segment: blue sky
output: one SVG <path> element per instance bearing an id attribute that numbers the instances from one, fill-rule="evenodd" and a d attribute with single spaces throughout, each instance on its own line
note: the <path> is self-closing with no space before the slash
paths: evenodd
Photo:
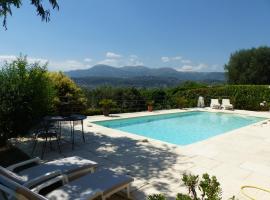
<path id="1" fill-rule="evenodd" d="M 28 5 L 29 0 L 24 0 L 24 6 L 20 9 L 15 9 L 12 17 L 8 17 L 8 30 L 0 29 L 0 62 L 13 59 L 21 53 L 28 56 L 30 61 L 38 60 L 42 62 L 49 61 L 49 70 L 67 70 L 88 68 L 96 64 L 107 64 L 119 67 L 125 65 L 144 65 L 150 67 L 171 67 L 183 71 L 222 71 L 224 65 L 228 60 L 231 53 L 242 48 L 249 48 L 264 45 L 270 45 L 270 0 L 140 0 L 82 0 L 78 1 L 70 0 L 60 1 L 60 10 L 51 12 L 51 23 L 41 22 L 40 18 L 35 16 L 34 8 Z"/>

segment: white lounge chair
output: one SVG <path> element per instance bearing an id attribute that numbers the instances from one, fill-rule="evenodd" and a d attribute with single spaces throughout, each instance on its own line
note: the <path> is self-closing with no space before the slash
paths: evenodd
<path id="1" fill-rule="evenodd" d="M 229 99 L 222 99 L 222 103 L 221 108 L 227 110 L 233 110 L 233 105 L 231 104 Z"/>
<path id="2" fill-rule="evenodd" d="M 205 104 L 204 103 L 204 98 L 201 96 L 199 96 L 197 106 L 199 108 L 204 108 Z"/>
<path id="3" fill-rule="evenodd" d="M 6 176 L 14 181 L 27 187 L 31 187 L 54 177 L 58 176 L 62 174 L 66 174 L 71 181 L 76 178 L 84 175 L 88 173 L 93 173 L 97 166 L 96 162 L 85 159 L 79 158 L 81 157 L 74 156 L 43 163 L 39 158 L 36 158 L 29 160 L 4 168 L 0 166 L 0 174 Z M 33 167 L 29 167 L 20 171 L 17 169 L 29 166 L 30 164 Z"/>
<path id="4" fill-rule="evenodd" d="M 74 200 L 91 200 L 102 195 L 102 193 L 100 190 L 94 191 L 88 190 L 83 193 L 84 191 L 79 188 L 78 188 L 76 192 L 76 195 L 74 192 L 72 196 L 76 198 L 66 198 L 66 196 L 55 196 L 52 198 L 48 197 L 50 198 L 45 197 L 48 195 L 42 195 L 35 192 L 24 186 L 19 184 L 12 180 L 4 176 L 0 175 L 0 199 L 3 200 Z M 81 194 L 78 194 L 77 192 L 81 192 Z"/>
<path id="5" fill-rule="evenodd" d="M 109 170 L 101 170 L 81 177 L 75 180 L 68 182 L 68 178 L 64 175 L 59 176 L 44 183 L 30 190 L 23 186 L 14 182 L 6 177 L 0 175 L 0 184 L 1 184 L 9 189 L 13 189 L 13 192 L 15 192 L 15 196 L 20 195 L 25 196 L 25 191 L 34 195 L 37 195 L 42 197 L 40 200 L 75 200 L 91 200 L 99 196 L 101 196 L 103 200 L 120 191 L 125 189 L 127 193 L 128 198 L 130 198 L 130 184 L 134 179 L 130 177 L 125 175 L 120 175 L 113 172 Z M 63 185 L 57 188 L 50 191 L 42 196 L 40 194 L 42 190 L 47 189 L 58 183 L 60 183 Z M 9 193 L 8 190 L 4 190 L 5 193 Z M 39 198 L 27 198 L 30 199 L 39 199 Z"/>
<path id="6" fill-rule="evenodd" d="M 220 104 L 218 99 L 211 99 L 210 107 L 213 109 L 220 109 Z"/>

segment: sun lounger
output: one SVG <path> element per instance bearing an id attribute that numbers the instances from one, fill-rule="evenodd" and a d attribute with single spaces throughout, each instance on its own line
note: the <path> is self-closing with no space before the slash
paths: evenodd
<path id="1" fill-rule="evenodd" d="M 4 168 L 0 166 L 0 173 L 8 177 L 14 181 L 18 183 L 22 184 L 28 187 L 31 187 L 52 178 L 62 174 L 66 174 L 70 180 L 72 180 L 79 177 L 91 172 L 94 172 L 97 166 L 96 162 L 85 159 L 75 156 L 73 157 L 69 157 L 48 162 L 42 163 L 40 159 L 36 158 L 19 163 L 8 167 L 9 168 Z M 17 170 L 23 167 L 26 167 L 33 164 L 37 164 L 35 166 L 29 167 L 20 171 Z"/>
<path id="2" fill-rule="evenodd" d="M 66 198 L 66 196 L 55 196 L 51 198 L 46 197 L 46 195 L 42 195 L 35 192 L 24 186 L 17 183 L 12 180 L 7 178 L 7 177 L 0 175 L 0 198 L 4 200 L 91 200 L 102 195 L 101 191 L 97 190 L 98 191 L 91 191 L 89 188 L 86 193 L 82 193 L 84 192 L 78 188 L 76 193 L 77 194 L 76 198 L 74 193 L 74 198 Z M 81 194 L 77 193 L 78 192 L 81 191 Z"/>
<path id="3" fill-rule="evenodd" d="M 25 192 L 22 189 L 40 196 L 41 191 L 59 182 L 63 185 L 43 195 L 44 198 L 42 200 L 46 199 L 53 200 L 90 200 L 100 195 L 102 198 L 104 200 L 114 194 L 125 189 L 127 193 L 128 198 L 130 198 L 130 183 L 134 180 L 130 176 L 117 174 L 109 170 L 103 170 L 88 174 L 77 179 L 69 182 L 67 177 L 64 175 L 59 176 L 49 180 L 40 185 L 32 189 L 31 191 L 23 186 L 13 182 L 7 178 L 0 175 L 0 184 L 1 184 L 9 189 L 14 189 L 12 190 L 19 194 L 23 196 Z M 8 185 L 12 183 L 12 188 Z"/>
<path id="4" fill-rule="evenodd" d="M 220 104 L 218 99 L 211 99 L 210 107 L 213 109 L 220 109 Z"/>
<path id="5" fill-rule="evenodd" d="M 222 103 L 221 108 L 228 110 L 232 110 L 233 109 L 233 105 L 231 104 L 229 99 L 222 99 Z"/>

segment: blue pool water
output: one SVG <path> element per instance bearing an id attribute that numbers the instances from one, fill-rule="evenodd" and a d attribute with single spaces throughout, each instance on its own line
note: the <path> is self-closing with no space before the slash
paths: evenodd
<path id="1" fill-rule="evenodd" d="M 199 141 L 242 127 L 264 120 L 266 118 L 250 117 L 233 114 L 218 113 L 204 112 L 186 112 L 184 113 L 179 113 L 158 115 L 124 119 L 94 122 L 96 124 L 110 128 L 116 129 L 159 140 L 175 144 L 181 145 L 185 145 L 193 143 Z"/>

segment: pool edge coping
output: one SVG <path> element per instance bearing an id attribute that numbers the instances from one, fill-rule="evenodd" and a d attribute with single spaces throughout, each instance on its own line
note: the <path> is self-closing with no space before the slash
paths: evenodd
<path id="1" fill-rule="evenodd" d="M 138 142 L 143 142 L 143 140 L 147 140 L 148 142 L 146 143 L 153 142 L 154 144 L 165 145 L 163 144 L 176 148 L 185 149 L 198 144 L 207 142 L 207 141 L 227 136 L 232 134 L 236 134 L 239 130 L 243 130 L 259 124 L 262 124 L 270 120 L 270 113 L 266 112 L 260 113 L 261 114 L 269 114 L 269 116 L 268 117 L 258 116 L 254 116 L 256 115 L 255 111 L 248 111 L 252 113 L 241 113 L 241 111 L 245 111 L 247 110 L 221 110 L 205 108 L 204 109 L 198 108 L 192 108 L 190 109 L 183 109 L 163 110 L 162 109 L 162 113 L 160 113 L 161 111 L 152 112 L 147 115 L 133 116 L 134 117 L 126 116 L 121 116 L 120 118 L 116 118 L 116 119 L 111 118 L 104 120 L 96 120 L 88 122 L 90 123 L 90 124 L 98 127 L 99 128 L 104 129 L 107 131 L 113 132 L 117 132 L 128 137 L 130 137 L 133 139 L 138 140 Z M 163 115 L 176 113 L 193 112 L 195 111 L 210 112 L 218 113 L 235 114 L 245 116 L 262 118 L 266 118 L 267 119 L 254 123 L 250 124 L 246 126 L 238 128 L 225 132 L 221 134 L 210 137 L 206 139 L 189 144 L 185 145 L 174 144 L 169 142 L 164 141 L 148 137 L 143 136 L 128 132 L 116 129 L 110 128 L 100 125 L 94 123 L 94 122 L 105 121 L 110 121 L 122 119 L 137 118 L 147 116 Z M 127 113 L 128 114 L 145 114 L 145 112 L 136 112 L 134 113 Z M 166 111 L 173 111 L 167 113 Z M 125 114 L 125 113 L 121 113 L 121 114 Z M 234 132 L 237 131 L 236 133 Z"/>

